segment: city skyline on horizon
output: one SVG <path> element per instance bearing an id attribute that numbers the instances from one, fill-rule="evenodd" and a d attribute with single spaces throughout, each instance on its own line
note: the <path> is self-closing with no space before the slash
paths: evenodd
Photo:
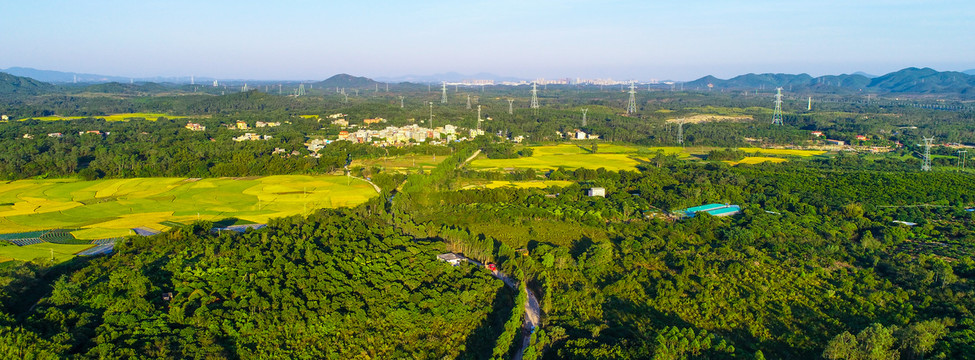
<path id="1" fill-rule="evenodd" d="M 975 42 L 975 25 L 967 20 L 975 11 L 975 4 L 953 0 L 930 3 L 905 0 L 819 3 L 816 7 L 760 0 L 728 4 L 692 0 L 678 4 L 647 4 L 637 1 L 477 1 L 462 3 L 427 1 L 415 4 L 380 1 L 340 5 L 299 0 L 284 7 L 249 1 L 237 2 L 217 1 L 201 4 L 182 0 L 163 4 L 98 1 L 87 3 L 19 3 L 0 5 L 8 19 L 0 48 L 9 49 L 0 61 L 0 68 L 19 67 L 135 78 L 195 76 L 201 78 L 271 80 L 320 80 L 342 73 L 371 78 L 396 78 L 412 75 L 424 76 L 453 72 L 470 75 L 484 73 L 524 79 L 597 78 L 688 81 L 711 75 L 723 79 L 750 73 L 805 73 L 813 76 L 851 74 L 860 71 L 878 76 L 909 67 L 930 67 L 940 71 L 963 71 L 975 68 L 975 49 L 958 45 Z M 39 19 L 55 26 L 35 26 Z"/>

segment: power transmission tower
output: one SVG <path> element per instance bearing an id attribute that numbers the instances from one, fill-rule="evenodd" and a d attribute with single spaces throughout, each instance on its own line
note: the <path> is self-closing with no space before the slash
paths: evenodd
<path id="1" fill-rule="evenodd" d="M 962 170 L 963 172 L 966 164 L 967 150 L 960 150 L 958 151 L 959 157 L 960 166 Z"/>
<path id="2" fill-rule="evenodd" d="M 477 108 L 478 113 L 477 120 L 477 130 L 480 130 L 482 121 L 483 121 L 481 117 L 481 105 L 478 105 Z"/>
<path id="3" fill-rule="evenodd" d="M 530 106 L 533 109 L 538 109 L 539 107 L 537 96 L 537 84 L 533 82 L 531 103 Z M 537 110 L 535 110 L 536 115 L 537 114 Z"/>
<path id="4" fill-rule="evenodd" d="M 931 171 L 931 164 L 930 149 L 934 138 L 923 138 L 924 142 L 925 150 L 924 156 L 922 164 L 922 171 Z"/>
<path id="5" fill-rule="evenodd" d="M 432 128 L 434 128 L 433 121 L 433 111 L 432 113 L 433 101 L 429 102 L 430 111 L 429 120 L 431 129 Z"/>
<path id="6" fill-rule="evenodd" d="M 636 95 L 635 87 L 634 83 L 631 82 L 630 86 L 629 95 L 629 100 L 627 108 L 627 114 L 632 114 L 636 112 L 636 104 L 635 93 Z"/>
<path id="7" fill-rule="evenodd" d="M 772 124 L 775 125 L 783 125 L 781 105 L 782 101 L 782 94 L 781 92 L 782 88 L 780 87 L 776 89 L 777 93 L 775 97 L 775 108 L 773 113 L 773 117 Z"/>
<path id="8" fill-rule="evenodd" d="M 303 83 L 299 85 L 299 87 L 298 91 L 297 96 L 301 96 L 305 95 L 305 88 Z"/>
<path id="9" fill-rule="evenodd" d="M 447 104 L 447 95 L 446 82 L 442 82 L 442 92 L 441 103 L 443 104 Z"/>
<path id="10" fill-rule="evenodd" d="M 583 110 L 582 108 L 582 127 L 588 126 L 587 125 L 587 119 L 586 115 L 587 115 L 588 108 L 584 108 Z"/>
<path id="11" fill-rule="evenodd" d="M 279 95 L 283 94 L 282 93 L 282 84 L 279 84 Z"/>
<path id="12" fill-rule="evenodd" d="M 677 140 L 678 144 L 683 145 L 684 138 L 683 133 L 683 126 L 685 119 L 683 118 L 679 118 L 678 120 L 677 118 L 678 127 Z"/>
<path id="13" fill-rule="evenodd" d="M 466 109 L 470 110 L 472 107 L 471 102 L 471 98 L 469 93 L 467 96 L 467 100 Z"/>
<path id="14" fill-rule="evenodd" d="M 403 96 L 399 96 L 399 97 L 401 101 L 401 108 L 404 108 L 404 101 L 405 97 Z"/>
<path id="15" fill-rule="evenodd" d="M 809 97 L 808 98 L 807 111 L 811 111 L 811 96 Z"/>
<path id="16" fill-rule="evenodd" d="M 508 108 L 509 115 L 512 115 L 513 113 L 513 103 L 514 99 L 507 99 L 507 100 L 509 103 L 509 110 Z"/>

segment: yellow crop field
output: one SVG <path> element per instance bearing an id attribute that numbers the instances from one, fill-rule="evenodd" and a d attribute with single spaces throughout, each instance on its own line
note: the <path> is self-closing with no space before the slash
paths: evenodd
<path id="1" fill-rule="evenodd" d="M 677 147 L 644 147 L 612 144 L 606 143 L 597 143 L 597 153 L 591 153 L 592 144 L 563 144 L 532 147 L 533 151 L 533 156 L 511 159 L 488 159 L 482 156 L 468 164 L 472 169 L 495 169 L 518 168 L 553 169 L 564 167 L 568 169 L 573 169 L 582 167 L 594 169 L 602 167 L 610 171 L 631 170 L 658 151 L 668 154 L 676 154 L 680 156 L 690 156 L 688 149 Z"/>
<path id="2" fill-rule="evenodd" d="M 546 188 L 552 186 L 564 187 L 573 184 L 573 181 L 559 180 L 549 180 L 545 181 L 492 181 L 482 186 L 489 189 L 504 187 L 529 188 Z"/>
<path id="3" fill-rule="evenodd" d="M 158 118 L 163 117 L 170 119 L 180 119 L 187 118 L 187 116 L 175 116 L 159 113 L 121 113 L 123 114 L 99 115 L 92 116 L 90 117 L 103 119 L 107 121 L 126 121 L 132 119 L 145 119 L 151 121 L 156 121 Z M 47 121 L 56 121 L 75 120 L 89 117 L 87 116 L 56 116 L 31 117 L 36 120 Z"/>
<path id="4" fill-rule="evenodd" d="M 789 161 L 783 158 L 769 157 L 746 157 L 738 161 L 723 161 L 733 166 L 740 164 L 757 164 L 767 162 L 779 163 Z"/>
<path id="5" fill-rule="evenodd" d="M 132 228 L 145 227 L 165 231 L 164 221 L 189 222 L 196 220 L 217 220 L 232 217 L 261 224 L 271 218 L 307 213 L 315 209 L 359 205 L 377 194 L 371 185 L 361 180 L 331 175 L 324 176 L 290 175 L 240 179 L 228 178 L 203 179 L 196 181 L 179 178 L 143 178 L 88 181 L 70 180 L 22 180 L 0 185 L 0 215 L 0 233 L 12 233 L 59 228 L 64 229 L 80 229 L 71 233 L 80 239 L 94 239 L 129 235 Z"/>
<path id="6" fill-rule="evenodd" d="M 759 153 L 771 155 L 788 155 L 801 156 L 805 157 L 825 154 L 828 151 L 816 150 L 805 150 L 783 149 L 775 149 L 753 148 L 740 148 L 738 149 L 747 153 Z"/>
<path id="7" fill-rule="evenodd" d="M 475 169 L 495 169 L 518 168 L 551 169 L 562 167 L 573 169 L 582 167 L 594 169 L 601 168 L 612 171 L 635 169 L 644 159 L 631 154 L 587 154 L 562 154 L 542 155 L 536 154 L 530 157 L 525 157 L 514 159 L 493 159 L 479 158 L 471 162 L 469 166 Z"/>

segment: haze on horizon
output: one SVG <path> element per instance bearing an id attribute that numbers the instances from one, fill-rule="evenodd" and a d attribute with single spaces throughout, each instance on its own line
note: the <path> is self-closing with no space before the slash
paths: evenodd
<path id="1" fill-rule="evenodd" d="M 188 76 L 246 79 L 323 79 L 340 72 L 377 78 L 455 72 L 470 74 L 482 72 L 526 78 L 591 78 L 692 80 L 709 74 L 724 78 L 751 72 L 807 73 L 813 76 L 857 72 L 881 74 L 912 66 L 959 71 L 975 68 L 975 21 L 975 2 L 955 0 L 937 1 L 881 0 L 801 2 L 763 1 L 721 2 L 694 0 L 672 3 L 633 1 L 548 0 L 534 1 L 371 1 L 347 2 L 291 1 L 285 5 L 254 1 L 177 1 L 166 2 L 68 1 L 10 2 L 0 5 L 4 17 L 0 39 L 0 68 L 19 66 L 41 69 L 133 77 Z"/>

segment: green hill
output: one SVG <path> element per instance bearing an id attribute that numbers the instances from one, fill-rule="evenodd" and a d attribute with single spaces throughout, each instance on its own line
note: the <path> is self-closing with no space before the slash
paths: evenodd
<path id="1" fill-rule="evenodd" d="M 0 94 L 18 94 L 35 95 L 54 91 L 56 89 L 53 85 L 30 78 L 16 76 L 6 73 L 0 72 Z"/>

